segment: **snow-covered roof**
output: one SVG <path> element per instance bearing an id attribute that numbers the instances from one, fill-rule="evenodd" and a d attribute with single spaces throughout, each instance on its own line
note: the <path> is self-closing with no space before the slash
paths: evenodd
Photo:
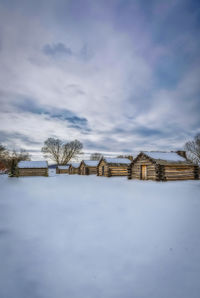
<path id="1" fill-rule="evenodd" d="M 69 169 L 69 165 L 58 165 L 58 169 L 62 170 L 66 170 Z"/>
<path id="2" fill-rule="evenodd" d="M 87 166 L 91 166 L 92 167 L 93 166 L 94 167 L 98 165 L 99 161 L 93 160 L 95 161 L 91 160 L 85 160 L 83 161 Z"/>
<path id="3" fill-rule="evenodd" d="M 187 160 L 178 154 L 174 152 L 143 152 L 143 153 L 151 158 L 158 160 L 161 160 L 173 162 L 184 162 Z"/>
<path id="4" fill-rule="evenodd" d="M 80 163 L 71 163 L 71 166 L 75 168 L 78 168 L 80 165 Z"/>
<path id="5" fill-rule="evenodd" d="M 18 168 L 46 168 L 48 167 L 48 163 L 45 161 L 20 161 L 18 164 Z"/>
<path id="6" fill-rule="evenodd" d="M 110 163 L 115 164 L 113 163 L 118 164 L 130 164 L 131 162 L 129 159 L 125 158 L 104 158 L 104 160 L 108 163 Z"/>

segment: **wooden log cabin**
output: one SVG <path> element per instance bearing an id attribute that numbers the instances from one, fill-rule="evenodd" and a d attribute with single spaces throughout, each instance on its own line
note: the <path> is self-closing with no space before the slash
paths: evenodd
<path id="1" fill-rule="evenodd" d="M 97 166 L 99 162 L 99 161 L 83 160 L 82 159 L 79 169 L 79 174 L 82 175 L 88 175 L 95 174 L 96 176 L 97 172 Z"/>
<path id="2" fill-rule="evenodd" d="M 198 179 L 199 174 L 198 173 L 198 166 L 195 165 L 187 160 L 182 156 L 175 152 L 142 152 L 134 159 L 129 168 L 129 173 L 128 178 L 131 179 L 149 180 L 160 181 L 165 181 L 186 180 L 191 180 Z"/>
<path id="3" fill-rule="evenodd" d="M 21 161 L 18 163 L 17 170 L 17 175 L 20 176 L 48 176 L 48 163 L 45 161 Z"/>
<path id="4" fill-rule="evenodd" d="M 80 163 L 72 163 L 71 165 L 70 163 L 69 170 L 69 174 L 79 174 L 79 169 Z"/>
<path id="5" fill-rule="evenodd" d="M 128 176 L 128 167 L 130 166 L 131 162 L 129 159 L 125 158 L 101 158 L 101 159 L 98 164 L 97 169 L 97 175 L 100 176 L 104 176 L 108 177 L 115 176 Z"/>
<path id="6" fill-rule="evenodd" d="M 69 172 L 69 165 L 58 165 L 56 168 L 56 174 L 68 174 Z"/>

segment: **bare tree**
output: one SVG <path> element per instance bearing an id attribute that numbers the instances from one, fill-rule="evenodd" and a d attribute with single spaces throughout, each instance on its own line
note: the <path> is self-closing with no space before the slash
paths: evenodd
<path id="1" fill-rule="evenodd" d="M 44 145 L 41 150 L 46 158 L 49 158 L 54 161 L 59 165 L 63 165 L 68 163 L 71 159 L 76 157 L 79 153 L 80 154 L 83 147 L 82 143 L 80 141 L 76 140 L 66 143 L 62 142 L 60 139 L 48 138 L 44 143 Z"/>
<path id="2" fill-rule="evenodd" d="M 4 162 L 7 155 L 8 155 L 8 151 L 7 151 L 6 147 L 0 144 L 0 161 L 3 162 Z"/>
<path id="3" fill-rule="evenodd" d="M 11 151 L 10 151 L 4 146 L 0 144 L 0 160 L 3 164 L 8 170 L 10 176 L 15 176 L 16 174 L 17 166 L 18 162 L 22 161 L 23 160 L 30 160 L 30 156 L 28 152 L 22 149 L 19 152 L 15 150 Z"/>
<path id="4" fill-rule="evenodd" d="M 9 156 L 7 160 L 7 166 L 9 170 L 9 176 L 12 177 L 17 176 L 18 174 L 17 165 L 20 161 L 24 161 L 31 160 L 29 153 L 22 149 L 21 148 L 20 152 L 15 151 L 15 150 L 10 153 L 9 151 Z"/>
<path id="5" fill-rule="evenodd" d="M 97 153 L 92 153 L 90 156 L 90 160 L 95 160 L 93 161 L 98 160 L 96 161 L 100 160 L 103 155 L 100 153 L 99 153 L 95 152 Z"/>
<path id="6" fill-rule="evenodd" d="M 23 149 L 22 148 L 19 152 L 15 151 L 15 150 L 10 153 L 10 158 L 16 160 L 17 163 L 21 161 L 26 161 L 31 160 L 30 154 L 25 150 Z"/>
<path id="7" fill-rule="evenodd" d="M 189 141 L 185 144 L 185 148 L 187 156 L 187 158 L 197 164 L 200 164 L 200 133 L 198 133 L 194 138 L 194 140 L 193 141 Z"/>
<path id="8" fill-rule="evenodd" d="M 7 162 L 6 162 L 8 158 L 8 151 L 5 146 L 4 146 L 0 144 L 0 168 L 2 169 L 6 169 L 7 167 Z"/>
<path id="9" fill-rule="evenodd" d="M 4 146 L 0 144 L 0 160 L 8 164 L 9 164 L 11 159 L 17 160 L 15 161 L 18 162 L 22 160 L 30 160 L 30 156 L 28 152 L 22 149 L 19 151 L 15 151 L 17 150 L 10 151 Z"/>
<path id="10" fill-rule="evenodd" d="M 6 150 L 6 147 L 1 144 L 0 145 L 0 154 Z"/>

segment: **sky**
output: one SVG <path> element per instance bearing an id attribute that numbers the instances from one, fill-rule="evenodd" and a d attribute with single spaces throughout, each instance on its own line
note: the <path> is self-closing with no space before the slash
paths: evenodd
<path id="1" fill-rule="evenodd" d="M 163 150 L 167 151 L 182 149 L 186 141 L 192 139 L 200 130 L 200 2 L 193 0 L 94 0 L 0 0 L 0 142 L 11 148 L 28 150 L 34 159 L 41 157 L 41 148 L 47 137 L 55 137 L 67 141 L 78 139 L 83 143 L 85 152 L 129 153 L 142 150 Z"/>

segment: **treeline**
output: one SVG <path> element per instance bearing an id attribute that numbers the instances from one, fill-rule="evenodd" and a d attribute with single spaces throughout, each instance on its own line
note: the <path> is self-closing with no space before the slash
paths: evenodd
<path id="1" fill-rule="evenodd" d="M 10 176 L 14 176 L 18 162 L 19 162 L 23 160 L 29 160 L 31 159 L 29 153 L 24 150 L 21 150 L 18 152 L 14 150 L 11 151 L 9 150 L 4 146 L 0 144 L 0 162 L 7 170 Z"/>
<path id="2" fill-rule="evenodd" d="M 82 154 L 83 145 L 80 141 L 76 140 L 68 142 L 63 141 L 57 138 L 49 138 L 44 142 L 44 146 L 40 149 L 46 159 L 50 159 L 58 165 L 66 165 L 71 159 L 75 159 L 78 156 Z M 25 160 L 32 160 L 30 155 L 26 150 L 21 150 L 18 152 L 14 150 L 10 150 L 3 145 L 0 144 L 0 166 L 3 165 L 8 171 L 12 177 L 15 173 L 18 162 Z M 198 133 L 191 142 L 189 141 L 185 144 L 184 148 L 187 154 L 187 159 L 190 160 L 196 164 L 200 164 L 200 133 Z M 98 160 L 102 157 L 102 153 L 92 153 L 89 160 Z M 118 158 L 128 158 L 131 160 L 134 158 L 130 155 L 119 155 Z"/>

